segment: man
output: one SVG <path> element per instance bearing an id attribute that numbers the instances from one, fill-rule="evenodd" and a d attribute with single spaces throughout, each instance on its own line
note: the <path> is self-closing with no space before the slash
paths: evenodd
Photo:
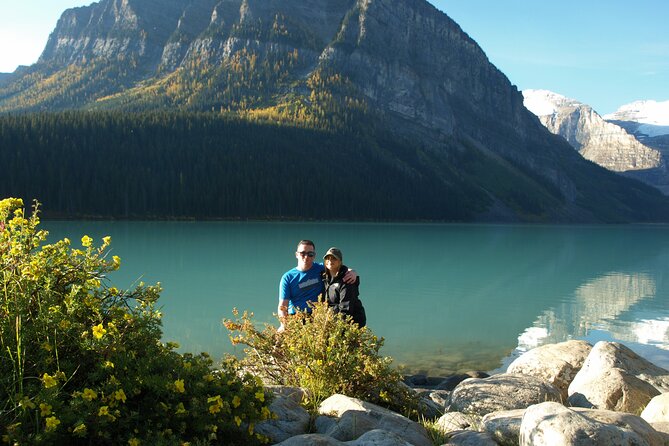
<path id="1" fill-rule="evenodd" d="M 325 266 L 321 263 L 314 263 L 315 255 L 316 255 L 314 242 L 310 240 L 302 240 L 298 243 L 295 255 L 297 262 L 297 266 L 284 274 L 281 279 L 279 289 L 279 297 L 278 314 L 281 321 L 280 332 L 284 330 L 283 318 L 302 310 L 310 311 L 307 303 L 318 301 L 318 296 L 323 293 L 324 289 L 322 274 Z M 357 278 L 356 272 L 350 269 L 344 277 L 344 282 L 353 283 Z"/>

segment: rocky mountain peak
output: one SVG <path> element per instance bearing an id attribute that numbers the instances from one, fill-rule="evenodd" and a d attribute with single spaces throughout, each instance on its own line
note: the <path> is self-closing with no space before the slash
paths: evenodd
<path id="1" fill-rule="evenodd" d="M 588 105 L 547 90 L 524 90 L 523 94 L 526 107 L 538 116 L 540 120 L 552 133 L 562 136 L 584 157 L 610 170 L 631 175 L 663 190 L 667 190 L 668 181 L 667 164 L 659 150 L 646 146 L 620 126 L 606 121 Z"/>

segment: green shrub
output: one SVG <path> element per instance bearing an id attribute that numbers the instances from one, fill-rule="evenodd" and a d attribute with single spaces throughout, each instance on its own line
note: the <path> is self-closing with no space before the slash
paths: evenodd
<path id="1" fill-rule="evenodd" d="M 314 410 L 324 398 L 336 393 L 343 394 L 381 405 L 407 415 L 415 415 L 417 404 L 414 394 L 401 383 L 401 374 L 391 367 L 391 359 L 378 355 L 384 340 L 376 337 L 368 327 L 361 328 L 347 317 L 333 312 L 324 302 L 313 303 L 311 314 L 300 313 L 285 320 L 285 332 L 279 334 L 275 327 L 268 325 L 261 331 L 256 329 L 252 320 L 253 314 L 243 313 L 240 319 L 238 312 L 234 311 L 236 320 L 225 320 L 224 324 L 230 333 L 233 344 L 245 344 L 245 355 L 241 361 L 245 369 L 262 378 L 266 383 L 301 387 L 307 390 L 307 406 Z"/>
<path id="2" fill-rule="evenodd" d="M 229 359 L 217 370 L 212 370 L 213 360 L 206 354 L 192 355 L 175 353 L 176 344 L 161 344 L 161 315 L 156 306 L 161 287 L 140 285 L 132 290 L 121 290 L 109 285 L 107 274 L 119 268 L 120 258 L 109 255 L 110 237 L 104 237 L 101 247 L 95 247 L 91 238 L 85 235 L 81 240 L 81 248 L 73 248 L 67 239 L 45 246 L 46 231 L 40 231 L 37 204 L 30 218 L 25 216 L 21 199 L 0 200 L 0 434 L 5 444 L 185 444 L 257 444 L 264 440 L 253 433 L 254 423 L 270 416 L 261 381 L 249 375 L 242 375 L 237 361 Z"/>

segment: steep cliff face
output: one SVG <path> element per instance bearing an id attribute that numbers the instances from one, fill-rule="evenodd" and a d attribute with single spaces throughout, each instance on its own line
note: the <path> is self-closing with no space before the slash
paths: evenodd
<path id="1" fill-rule="evenodd" d="M 142 68 L 151 68 L 156 66 L 168 38 L 173 31 L 182 12 L 183 2 L 176 0 L 107 0 L 87 6 L 67 10 L 62 15 L 39 60 L 40 63 L 50 63 L 56 66 L 66 66 L 72 64 L 80 64 L 96 58 L 108 59 L 130 59 L 135 58 L 142 61 Z"/>
<path id="2" fill-rule="evenodd" d="M 64 12 L 39 61 L 27 75 L 0 88 L 0 112 L 76 108 L 140 110 L 161 109 L 238 113 L 242 117 L 265 117 L 298 125 L 315 122 L 317 126 L 363 134 L 387 135 L 411 148 L 394 163 L 418 176 L 428 171 L 448 184 L 466 184 L 469 192 L 487 197 L 488 209 L 480 214 L 482 219 L 560 220 L 564 221 L 617 220 L 618 208 L 630 219 L 633 212 L 616 198 L 596 211 L 587 205 L 605 192 L 602 187 L 631 191 L 657 200 L 643 185 L 612 177 L 586 162 L 561 139 L 551 135 L 523 105 L 523 96 L 487 58 L 482 49 L 450 18 L 423 0 L 102 0 L 89 6 Z M 628 160 L 619 154 L 615 162 L 644 168 L 657 162 L 652 151 Z M 392 157 L 388 151 L 377 150 L 374 157 Z"/>
<path id="3" fill-rule="evenodd" d="M 664 191 L 668 190 L 669 180 L 666 161 L 659 150 L 643 144 L 621 127 L 606 121 L 588 105 L 546 90 L 524 90 L 525 105 L 537 115 L 544 126 L 553 133 L 562 136 L 585 158 L 592 161 L 605 168 L 639 179 Z"/>

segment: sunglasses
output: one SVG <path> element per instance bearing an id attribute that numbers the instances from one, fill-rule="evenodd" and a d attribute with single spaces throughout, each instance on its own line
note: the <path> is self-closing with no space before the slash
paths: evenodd
<path id="1" fill-rule="evenodd" d="M 303 252 L 298 252 L 299 255 L 303 257 L 315 257 L 315 252 L 313 251 L 301 251 Z"/>

